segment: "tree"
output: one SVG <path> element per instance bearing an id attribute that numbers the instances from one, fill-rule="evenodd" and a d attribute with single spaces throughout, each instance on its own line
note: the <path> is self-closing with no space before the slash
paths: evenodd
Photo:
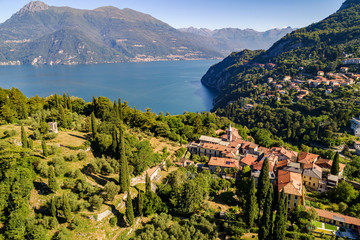
<path id="1" fill-rule="evenodd" d="M 146 171 L 146 175 L 145 190 L 146 194 L 147 193 L 151 192 L 151 180 L 147 172 Z"/>
<path id="2" fill-rule="evenodd" d="M 287 220 L 287 197 L 285 196 L 284 189 L 283 189 L 281 193 L 276 214 L 274 225 L 273 240 L 280 240 L 285 239 L 286 226 Z"/>
<path id="3" fill-rule="evenodd" d="M 21 125 L 21 141 L 23 148 L 28 148 L 28 142 L 27 135 L 24 129 L 24 127 L 25 126 Z"/>
<path id="4" fill-rule="evenodd" d="M 29 139 L 28 143 L 29 147 L 28 145 L 29 149 L 34 150 L 33 141 L 32 139 Z"/>
<path id="5" fill-rule="evenodd" d="M 43 154 L 46 158 L 48 155 L 47 146 L 45 141 L 43 137 L 41 144 L 42 143 Z"/>
<path id="6" fill-rule="evenodd" d="M 138 211 L 140 216 L 144 215 L 143 214 L 143 210 L 144 198 L 143 193 L 140 189 L 139 191 L 138 194 Z"/>
<path id="7" fill-rule="evenodd" d="M 120 97 L 118 100 L 118 104 L 119 112 L 118 110 L 119 114 L 119 120 L 122 120 L 123 118 L 123 110 L 122 105 Z"/>
<path id="8" fill-rule="evenodd" d="M 69 95 L 69 93 L 67 93 L 67 106 L 70 112 L 72 112 L 72 103 L 71 99 Z"/>
<path id="9" fill-rule="evenodd" d="M 344 181 L 342 181 L 335 187 L 331 190 L 330 195 L 330 196 L 333 201 L 338 203 L 343 202 L 347 204 L 351 203 L 354 200 L 358 197 L 359 193 L 359 192 L 355 190 L 353 186 L 351 184 Z"/>
<path id="10" fill-rule="evenodd" d="M 266 199 L 263 208 L 263 214 L 260 221 L 259 232 L 259 239 L 261 240 L 265 240 L 270 239 L 268 238 L 272 236 L 272 215 L 273 207 L 272 209 L 273 203 L 273 188 L 271 185 L 268 189 L 266 196 Z"/>
<path id="11" fill-rule="evenodd" d="M 128 191 L 127 199 L 126 204 L 126 215 L 127 221 L 130 226 L 132 226 L 134 221 L 134 214 L 132 201 L 130 192 Z"/>
<path id="12" fill-rule="evenodd" d="M 97 195 L 94 195 L 89 198 L 89 202 L 91 205 L 93 209 L 100 209 L 102 205 L 103 201 L 103 199 Z"/>
<path id="13" fill-rule="evenodd" d="M 336 177 L 339 173 L 339 165 L 340 161 L 339 156 L 339 152 L 335 152 L 337 153 L 335 154 L 331 168 L 331 171 L 330 171 L 332 175 L 336 175 Z"/>
<path id="14" fill-rule="evenodd" d="M 255 184 L 255 178 L 252 178 L 251 181 L 251 185 L 248 192 L 248 196 L 246 200 L 245 214 L 246 222 L 248 228 L 251 228 L 253 225 L 255 219 L 257 207 L 256 191 Z"/>
<path id="15" fill-rule="evenodd" d="M 67 222 L 70 222 L 72 217 L 71 212 L 71 208 L 68 198 L 66 194 L 63 194 L 63 211 L 65 218 Z"/>
<path id="16" fill-rule="evenodd" d="M 49 188 L 50 188 L 52 192 L 57 192 L 55 191 L 59 188 L 55 175 L 54 167 L 52 166 L 50 166 L 49 169 L 49 174 L 48 178 L 49 176 L 48 182 Z"/>
<path id="17" fill-rule="evenodd" d="M 270 186 L 269 171 L 269 162 L 267 158 L 266 158 L 263 163 L 263 164 L 258 181 L 258 186 L 257 197 L 259 206 L 259 210 L 261 210 L 265 201 L 266 197 L 266 195 Z"/>
<path id="18" fill-rule="evenodd" d="M 107 182 L 105 186 L 104 185 L 104 189 L 105 195 L 104 196 L 106 200 L 112 201 L 118 192 L 119 192 L 120 188 L 120 187 L 115 184 L 115 183 L 111 181 L 112 182 Z"/>
<path id="19" fill-rule="evenodd" d="M 122 128 L 120 128 L 120 144 L 119 148 L 120 154 L 120 167 L 119 176 L 120 192 L 124 193 L 125 192 L 129 190 L 130 183 L 128 167 L 128 162 L 125 153 L 125 142 L 122 130 Z"/>
<path id="20" fill-rule="evenodd" d="M 51 201 L 51 214 L 54 218 L 55 217 L 57 216 L 57 211 L 55 197 L 53 197 Z"/>
<path id="21" fill-rule="evenodd" d="M 115 156 L 118 150 L 117 147 L 118 149 L 118 132 L 116 127 L 114 124 L 112 134 L 112 142 L 111 149 L 114 154 L 114 156 Z"/>
<path id="22" fill-rule="evenodd" d="M 96 136 L 96 120 L 94 112 L 92 112 L 91 115 L 91 126 L 93 137 L 94 140 Z"/>

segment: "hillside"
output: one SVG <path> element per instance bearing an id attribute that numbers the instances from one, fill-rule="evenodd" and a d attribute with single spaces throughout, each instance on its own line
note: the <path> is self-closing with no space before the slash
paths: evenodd
<path id="1" fill-rule="evenodd" d="M 228 54 L 234 51 L 237 51 L 245 49 L 255 50 L 262 49 L 267 49 L 271 47 L 276 41 L 295 30 L 290 27 L 279 29 L 273 29 L 262 32 L 256 31 L 252 29 L 248 29 L 226 28 L 221 29 L 211 30 L 204 28 L 196 29 L 198 28 L 189 27 L 191 28 L 186 28 L 178 29 L 181 31 L 191 33 L 202 36 L 209 37 L 215 39 L 224 43 L 222 47 L 221 51 Z"/>
<path id="2" fill-rule="evenodd" d="M 261 52 L 246 51 L 231 54 L 220 63 L 211 67 L 202 79 L 202 83 L 209 87 L 220 91 L 214 101 L 214 111 L 250 128 L 256 127 L 265 128 L 272 134 L 295 144 L 304 139 L 306 143 L 322 140 L 318 143 L 335 146 L 342 143 L 338 138 L 338 132 L 350 132 L 349 120 L 358 115 L 360 108 L 359 104 L 360 96 L 356 85 L 360 69 L 358 65 L 344 64 L 343 60 L 360 57 L 360 1 L 345 1 L 339 10 L 325 19 L 307 27 L 296 30 L 276 42 L 269 50 Z"/>
<path id="3" fill-rule="evenodd" d="M 65 7 L 53 7 L 39 1 L 30 2 L 4 23 L 0 24 L 0 63 L 5 64 L 13 63 L 20 64 L 67 64 L 136 61 L 170 60 L 189 59 L 205 59 L 221 57 L 223 55 L 216 49 L 219 42 L 211 38 L 181 32 L 149 15 L 129 9 L 118 9 L 114 7 L 103 7 L 92 10 L 82 10 Z"/>

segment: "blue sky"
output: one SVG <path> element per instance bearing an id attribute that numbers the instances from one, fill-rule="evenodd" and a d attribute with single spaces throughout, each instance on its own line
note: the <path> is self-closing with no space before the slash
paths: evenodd
<path id="1" fill-rule="evenodd" d="M 289 26 L 298 28 L 303 27 L 323 19 L 337 10 L 345 0 L 243 0 L 158 0 L 59 0 L 43 0 L 46 4 L 54 6 L 67 6 L 84 9 L 93 9 L 97 7 L 110 5 L 120 8 L 130 8 L 142 12 L 147 13 L 158 19 L 163 21 L 176 28 L 185 27 L 203 27 L 211 29 L 215 29 L 228 27 L 241 28 L 251 28 L 262 31 L 272 28 Z M 22 7 L 30 1 L 28 0 L 0 0 L 0 22 L 3 22 Z"/>

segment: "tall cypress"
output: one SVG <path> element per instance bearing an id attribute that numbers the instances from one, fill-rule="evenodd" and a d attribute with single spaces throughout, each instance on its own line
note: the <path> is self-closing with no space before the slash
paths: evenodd
<path id="1" fill-rule="evenodd" d="M 120 128 L 120 144 L 119 148 L 120 154 L 120 169 L 119 174 L 120 192 L 122 192 L 123 193 L 129 190 L 130 181 L 129 179 L 128 162 L 125 153 L 125 144 L 124 140 L 123 131 L 121 127 Z"/>
<path id="2" fill-rule="evenodd" d="M 339 173 L 340 165 L 339 167 L 340 160 L 339 156 L 339 152 L 335 152 L 337 153 L 335 154 L 331 168 L 331 171 L 330 171 L 332 175 L 336 175 L 336 177 Z"/>
<path id="3" fill-rule="evenodd" d="M 283 189 L 280 197 L 278 207 L 274 224 L 273 240 L 280 240 L 285 239 L 285 235 L 287 219 L 287 199 L 284 192 L 284 189 Z"/>
<path id="4" fill-rule="evenodd" d="M 35 149 L 33 147 L 33 141 L 34 140 L 30 139 L 28 141 L 28 146 L 31 150 Z"/>
<path id="5" fill-rule="evenodd" d="M 139 189 L 138 196 L 138 211 L 140 216 L 144 215 L 143 214 L 143 207 L 144 199 L 143 192 L 140 190 Z"/>
<path id="6" fill-rule="evenodd" d="M 151 191 L 151 180 L 147 172 L 146 173 L 145 190 L 146 194 L 150 193 Z"/>
<path id="7" fill-rule="evenodd" d="M 24 148 L 28 148 L 28 144 L 27 135 L 24 129 L 24 127 L 25 126 L 21 125 L 21 139 L 22 147 Z"/>
<path id="8" fill-rule="evenodd" d="M 49 174 L 48 185 L 50 189 L 54 192 L 56 192 L 56 191 L 59 187 L 57 182 L 54 170 L 54 168 L 55 167 L 51 166 L 49 168 Z"/>
<path id="9" fill-rule="evenodd" d="M 123 110 L 121 100 L 119 97 L 118 101 L 119 115 L 119 120 L 123 120 Z"/>
<path id="10" fill-rule="evenodd" d="M 258 187 L 257 196 L 259 208 L 260 211 L 262 209 L 266 198 L 266 195 L 270 186 L 269 171 L 269 160 L 266 158 L 265 158 L 260 174 L 258 182 Z"/>
<path id="11" fill-rule="evenodd" d="M 51 214 L 53 217 L 57 217 L 57 210 L 56 206 L 55 197 L 53 197 L 51 201 Z"/>
<path id="12" fill-rule="evenodd" d="M 93 107 L 93 111 L 96 115 L 97 111 L 97 99 L 94 95 L 93 97 L 93 101 L 92 102 Z"/>
<path id="13" fill-rule="evenodd" d="M 130 192 L 128 191 L 127 199 L 126 204 L 126 218 L 129 225 L 132 226 L 134 221 L 134 214 L 132 201 Z"/>
<path id="14" fill-rule="evenodd" d="M 118 149 L 118 132 L 116 127 L 114 124 L 112 134 L 112 147 L 111 145 L 112 152 L 114 155 L 115 156 L 118 150 L 117 147 Z"/>
<path id="15" fill-rule="evenodd" d="M 45 141 L 43 137 L 41 141 L 42 144 L 43 156 L 47 157 L 48 155 L 47 146 Z"/>
<path id="16" fill-rule="evenodd" d="M 68 108 L 70 111 L 71 113 L 72 111 L 72 103 L 71 99 L 69 95 L 69 92 L 67 95 L 67 104 Z"/>
<path id="17" fill-rule="evenodd" d="M 270 239 L 268 238 L 272 236 L 272 230 L 271 232 L 272 224 L 272 216 L 273 207 L 272 209 L 273 201 L 273 188 L 274 187 L 270 186 L 266 195 L 266 199 L 263 208 L 263 214 L 260 221 L 259 230 L 259 236 L 258 234 L 259 240 L 265 240 Z"/>
<path id="18" fill-rule="evenodd" d="M 113 106 L 113 112 L 115 115 L 116 121 L 119 121 L 119 108 L 117 103 L 115 99 Z"/>
<path id="19" fill-rule="evenodd" d="M 96 136 L 96 120 L 94 112 L 92 112 L 91 115 L 91 126 L 93 138 L 94 140 Z"/>
<path id="20" fill-rule="evenodd" d="M 69 108 L 68 107 L 67 100 L 67 96 L 65 92 L 63 94 L 63 104 L 62 104 L 65 109 Z"/>
<path id="21" fill-rule="evenodd" d="M 71 214 L 71 206 L 70 206 L 68 198 L 66 194 L 63 194 L 63 211 L 65 218 L 67 222 L 70 222 L 72 217 Z"/>
<path id="22" fill-rule="evenodd" d="M 60 105 L 59 108 L 60 121 L 60 125 L 65 128 L 69 127 L 67 125 L 67 123 L 65 113 L 65 111 L 63 107 L 63 106 Z"/>
<path id="23" fill-rule="evenodd" d="M 254 222 L 257 212 L 256 213 L 257 207 L 256 191 L 255 184 L 255 178 L 252 178 L 251 182 L 251 186 L 250 186 L 248 195 L 247 196 L 245 210 L 245 215 L 247 227 L 250 228 L 253 226 Z"/>

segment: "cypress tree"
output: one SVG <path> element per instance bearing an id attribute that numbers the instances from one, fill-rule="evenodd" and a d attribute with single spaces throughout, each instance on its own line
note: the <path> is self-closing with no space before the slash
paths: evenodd
<path id="1" fill-rule="evenodd" d="M 119 178 L 120 188 L 120 192 L 125 192 L 129 190 L 130 180 L 129 181 L 128 162 L 125 153 L 125 145 L 124 138 L 122 130 L 122 128 L 120 128 L 120 144 L 119 148 L 120 154 L 120 165 Z"/>
<path id="2" fill-rule="evenodd" d="M 117 147 L 118 149 L 118 132 L 116 127 L 114 124 L 113 128 L 112 137 L 112 144 L 111 148 L 114 155 L 115 156 L 118 150 Z"/>
<path id="3" fill-rule="evenodd" d="M 65 111 L 63 107 L 63 106 L 60 105 L 59 108 L 60 121 L 60 125 L 65 128 L 69 127 L 67 125 L 67 123 L 65 115 Z"/>
<path id="4" fill-rule="evenodd" d="M 126 204 L 126 215 L 127 221 L 130 226 L 132 226 L 134 221 L 134 214 L 132 201 L 130 192 L 128 191 L 127 199 Z"/>
<path id="5" fill-rule="evenodd" d="M 43 137 L 41 144 L 42 143 L 43 154 L 46 158 L 48 155 L 47 146 L 45 141 Z"/>
<path id="6" fill-rule="evenodd" d="M 93 101 L 92 102 L 93 108 L 93 112 L 96 113 L 97 113 L 97 97 L 96 99 L 93 95 Z"/>
<path id="7" fill-rule="evenodd" d="M 146 194 L 149 194 L 151 191 L 151 180 L 147 172 L 146 173 L 146 179 L 145 188 Z"/>
<path id="8" fill-rule="evenodd" d="M 33 140 L 31 139 L 28 140 L 28 145 L 30 146 L 28 146 L 32 151 L 33 149 Z"/>
<path id="9" fill-rule="evenodd" d="M 123 110 L 122 105 L 120 97 L 118 100 L 118 104 L 119 112 L 118 110 L 119 114 L 119 120 L 123 120 Z"/>
<path id="10" fill-rule="evenodd" d="M 337 153 L 335 154 L 331 168 L 331 173 L 332 175 L 336 175 L 336 177 L 339 173 L 339 167 L 340 169 L 339 165 L 340 161 L 339 156 L 339 152 L 335 152 Z"/>
<path id="11" fill-rule="evenodd" d="M 272 209 L 273 203 L 273 188 L 274 187 L 270 186 L 267 193 L 265 202 L 263 208 L 263 214 L 260 221 L 259 232 L 259 236 L 258 234 L 259 240 L 264 240 L 269 239 L 269 238 L 272 234 L 271 228 L 272 226 L 272 216 L 273 207 Z"/>
<path id="12" fill-rule="evenodd" d="M 284 192 L 284 189 L 283 189 L 280 197 L 278 207 L 274 224 L 273 240 L 280 240 L 285 239 L 285 235 L 287 219 L 287 199 Z"/>
<path id="13" fill-rule="evenodd" d="M 138 195 L 138 211 L 140 216 L 144 215 L 143 214 L 143 207 L 144 199 L 143 194 L 141 190 L 139 190 Z"/>
<path id="14" fill-rule="evenodd" d="M 249 194 L 248 192 L 245 209 L 246 225 L 247 223 L 248 228 L 250 228 L 252 227 L 256 216 L 257 204 L 256 194 L 255 191 L 256 191 L 255 184 L 255 180 L 256 179 L 252 178 L 251 183 L 251 185 L 249 189 Z"/>
<path id="15" fill-rule="evenodd" d="M 93 137 L 94 140 L 96 136 L 96 120 L 94 112 L 92 112 L 91 115 L 91 126 Z"/>
<path id="16" fill-rule="evenodd" d="M 67 95 L 67 102 L 68 108 L 70 111 L 71 113 L 72 111 L 72 103 L 71 99 L 69 95 L 69 92 Z"/>
<path id="17" fill-rule="evenodd" d="M 55 191 L 59 188 L 55 175 L 54 168 L 55 167 L 51 166 L 49 168 L 49 174 L 48 185 L 50 189 L 54 192 L 57 192 Z"/>
<path id="18" fill-rule="evenodd" d="M 263 163 L 258 182 L 258 187 L 257 196 L 259 208 L 260 211 L 262 209 L 266 198 L 266 195 L 270 186 L 269 171 L 269 160 L 266 158 Z"/>
<path id="19" fill-rule="evenodd" d="M 115 99 L 113 106 L 113 112 L 115 113 L 116 121 L 119 121 L 119 108 Z"/>
<path id="20" fill-rule="evenodd" d="M 63 106 L 66 110 L 68 106 L 67 100 L 67 96 L 65 92 L 63 94 Z"/>
<path id="21" fill-rule="evenodd" d="M 71 206 L 70 206 L 68 198 L 66 194 L 63 194 L 63 212 L 67 222 L 70 222 L 72 217 L 71 214 Z"/>
<path id="22" fill-rule="evenodd" d="M 57 210 L 56 205 L 55 198 L 52 198 L 51 203 L 51 215 L 54 217 L 58 216 L 57 215 Z"/>
<path id="23" fill-rule="evenodd" d="M 22 147 L 24 148 L 28 148 L 28 142 L 27 135 L 24 129 L 23 125 L 21 125 L 21 139 Z"/>

